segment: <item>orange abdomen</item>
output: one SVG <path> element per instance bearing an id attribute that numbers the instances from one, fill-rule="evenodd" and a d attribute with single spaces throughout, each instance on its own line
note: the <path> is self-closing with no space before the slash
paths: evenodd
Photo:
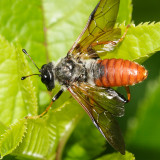
<path id="1" fill-rule="evenodd" d="M 103 60 L 98 60 L 97 63 L 99 70 L 99 77 L 95 78 L 94 80 L 96 85 L 99 86 L 107 87 L 122 86 L 126 86 L 133 85 L 142 81 L 147 78 L 147 70 L 142 66 L 134 62 L 128 60 L 118 59 L 107 59 Z"/>

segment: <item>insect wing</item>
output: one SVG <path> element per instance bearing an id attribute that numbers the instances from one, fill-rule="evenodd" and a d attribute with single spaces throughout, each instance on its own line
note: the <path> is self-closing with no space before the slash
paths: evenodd
<path id="1" fill-rule="evenodd" d="M 121 31 L 119 28 L 113 29 L 114 26 L 116 21 L 119 5 L 119 0 L 101 0 L 91 14 L 87 23 L 87 24 L 82 32 L 72 47 L 68 54 L 72 54 L 75 58 L 81 57 L 80 58 L 88 57 L 86 58 L 92 58 L 92 54 L 94 54 L 94 58 L 96 57 L 100 57 L 97 55 L 95 56 L 95 54 L 96 50 L 100 50 L 102 53 L 103 47 L 105 52 L 106 50 L 106 48 L 104 44 L 103 45 L 101 44 L 98 48 L 94 47 L 97 42 L 98 41 L 103 43 L 103 42 L 107 43 L 107 40 L 112 46 L 112 41 L 115 41 L 119 39 L 121 35 Z"/>
<path id="2" fill-rule="evenodd" d="M 125 109 L 124 110 L 124 105 L 127 101 L 123 96 L 111 88 L 106 88 L 93 86 L 89 84 L 83 83 L 80 85 L 75 87 L 81 88 L 80 89 L 83 93 L 85 95 L 88 97 L 88 102 L 90 99 L 90 103 L 94 106 L 100 107 L 106 110 L 111 114 L 114 116 L 120 117 L 124 115 Z"/>
<path id="3" fill-rule="evenodd" d="M 72 95 L 78 102 L 88 114 L 95 125 L 113 148 L 114 148 L 118 151 L 123 154 L 125 153 L 125 146 L 123 138 L 118 124 L 114 117 L 114 115 L 108 111 L 98 104 L 94 97 L 88 97 L 88 96 L 84 90 L 84 88 L 82 91 L 82 87 L 83 86 L 79 87 L 75 84 L 68 88 L 68 89 Z M 96 97 L 96 99 L 99 98 L 101 97 Z M 123 102 L 122 102 L 123 104 L 125 103 Z M 106 91 L 107 93 L 107 90 Z"/>

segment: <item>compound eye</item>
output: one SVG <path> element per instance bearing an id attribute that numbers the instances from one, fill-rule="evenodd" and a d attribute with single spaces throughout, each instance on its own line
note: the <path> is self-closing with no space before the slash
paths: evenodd
<path id="1" fill-rule="evenodd" d="M 41 77 L 41 81 L 46 84 L 50 82 L 50 78 L 49 75 L 45 74 Z"/>

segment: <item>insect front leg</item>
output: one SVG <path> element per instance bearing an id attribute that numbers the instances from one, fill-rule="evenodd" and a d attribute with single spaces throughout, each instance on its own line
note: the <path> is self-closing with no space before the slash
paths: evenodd
<path id="1" fill-rule="evenodd" d="M 59 91 L 52 99 L 51 103 L 50 104 L 46 109 L 46 110 L 39 115 L 35 116 L 27 116 L 24 118 L 29 119 L 36 119 L 41 117 L 46 114 L 51 107 L 53 103 L 54 102 L 60 97 L 64 90 L 63 89 L 59 90 Z"/>

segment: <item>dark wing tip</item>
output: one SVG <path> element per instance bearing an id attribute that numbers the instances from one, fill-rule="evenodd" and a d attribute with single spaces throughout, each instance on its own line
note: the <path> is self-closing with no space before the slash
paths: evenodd
<path id="1" fill-rule="evenodd" d="M 122 134 L 121 136 L 118 136 L 114 139 L 114 143 L 111 143 L 108 141 L 113 147 L 113 148 L 119 152 L 123 155 L 125 155 L 125 145 L 124 140 Z M 120 133 L 121 135 L 121 132 Z"/>
<path id="2" fill-rule="evenodd" d="M 125 149 L 123 150 L 122 150 L 119 152 L 123 155 L 125 155 Z"/>
<path id="3" fill-rule="evenodd" d="M 123 155 L 125 155 L 125 144 L 122 144 L 119 149 L 116 150 L 118 151 Z"/>
<path id="4" fill-rule="evenodd" d="M 96 123 L 97 125 L 96 126 L 99 130 L 101 133 L 112 147 L 123 155 L 125 155 L 125 144 L 124 139 L 122 135 L 121 130 L 118 124 L 118 123 L 111 114 L 105 111 L 103 112 L 101 112 L 98 116 L 97 122 L 95 119 L 94 125 Z"/>

